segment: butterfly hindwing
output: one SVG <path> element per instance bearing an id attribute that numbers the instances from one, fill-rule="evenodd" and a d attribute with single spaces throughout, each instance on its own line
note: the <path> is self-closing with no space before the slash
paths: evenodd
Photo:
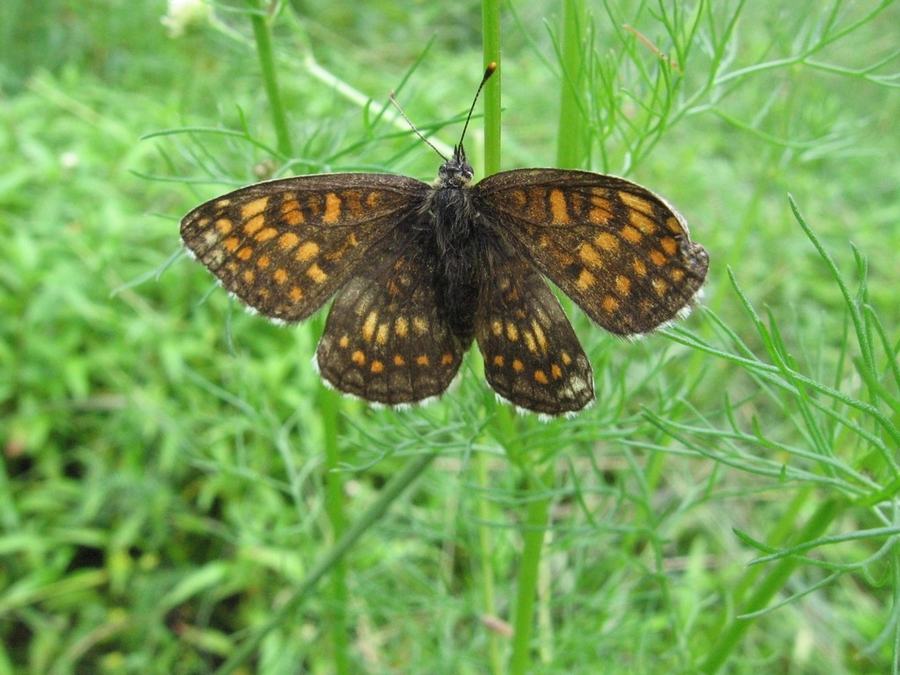
<path id="1" fill-rule="evenodd" d="M 687 226 L 682 217 L 651 191 L 621 178 L 582 171 L 549 169 L 521 169 L 494 174 L 474 186 L 477 198 L 497 224 L 552 282 L 568 295 L 600 326 L 617 335 L 643 334 L 676 317 L 689 304 L 704 282 L 708 266 L 706 250 L 690 241 Z"/>
<path id="2" fill-rule="evenodd" d="M 492 388 L 503 398 L 521 408 L 548 415 L 560 415 L 579 411 L 593 401 L 593 379 L 591 366 L 559 302 L 537 270 L 523 259 L 510 252 L 495 259 L 492 279 L 483 292 L 475 324 L 476 338 L 484 360 L 485 376 Z"/>
<path id="3" fill-rule="evenodd" d="M 471 342 L 453 335 L 437 300 L 431 258 L 412 240 L 405 239 L 403 231 L 397 231 L 392 245 L 382 242 L 384 250 L 340 290 L 330 310 L 316 356 L 320 374 L 337 389 L 372 402 L 393 405 L 416 403 L 443 393 L 451 383 Z"/>
<path id="4" fill-rule="evenodd" d="M 219 278 L 225 288 L 236 295 L 248 306 L 273 319 L 291 322 L 306 318 L 331 297 L 354 273 L 359 264 L 385 235 L 416 211 L 430 186 L 411 178 L 384 174 L 336 174 L 303 176 L 264 182 L 243 188 L 202 204 L 184 217 L 181 224 L 182 239 L 191 253 Z"/>

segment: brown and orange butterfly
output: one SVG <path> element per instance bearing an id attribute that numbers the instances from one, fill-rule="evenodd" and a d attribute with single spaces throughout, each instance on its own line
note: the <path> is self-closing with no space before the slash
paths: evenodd
<path id="1" fill-rule="evenodd" d="M 709 258 L 703 247 L 690 241 L 687 222 L 662 199 L 640 185 L 612 176 L 576 170 L 522 169 L 500 172 L 474 184 L 461 139 L 432 185 L 401 175 L 353 173 L 301 176 L 258 183 L 204 203 L 183 217 L 180 233 L 187 249 L 247 306 L 274 320 L 291 323 L 308 317 L 335 295 L 315 356 L 323 379 L 339 390 L 374 403 L 397 405 L 416 403 L 443 394 L 459 370 L 463 356 L 475 339 L 483 355 L 486 380 L 499 396 L 521 408 L 549 416 L 578 412 L 594 400 L 592 368 L 559 302 L 543 277 L 553 282 L 597 324 L 618 336 L 645 334 L 684 313 L 705 281 Z"/>

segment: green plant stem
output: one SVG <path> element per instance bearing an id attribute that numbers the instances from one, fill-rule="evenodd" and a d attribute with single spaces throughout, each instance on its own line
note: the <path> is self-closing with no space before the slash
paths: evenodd
<path id="1" fill-rule="evenodd" d="M 533 474 L 529 474 L 528 489 L 529 494 L 540 493 L 548 495 L 534 498 L 529 503 L 526 515 L 523 548 L 518 579 L 518 588 L 514 621 L 514 634 L 509 669 L 510 675 L 523 675 L 528 672 L 531 661 L 530 643 L 535 617 L 535 607 L 541 558 L 550 505 L 548 486 L 552 484 L 554 474 L 552 465 L 544 470 L 543 475 L 539 478 Z"/>
<path id="2" fill-rule="evenodd" d="M 335 541 L 339 540 L 346 530 L 346 520 L 344 510 L 344 474 L 339 471 L 340 455 L 338 440 L 338 406 L 339 394 L 322 386 L 318 398 L 323 428 L 326 474 L 326 508 Z M 334 648 L 333 671 L 339 675 L 346 675 L 350 672 L 349 646 L 350 642 L 347 628 L 346 611 L 349 596 L 346 583 L 346 566 L 343 560 L 337 560 L 331 571 L 331 601 L 329 605 L 330 630 Z"/>
<path id="3" fill-rule="evenodd" d="M 481 573 L 482 603 L 482 613 L 487 616 L 496 616 L 495 584 L 493 562 L 492 529 L 488 524 L 491 520 L 491 511 L 489 502 L 485 497 L 490 487 L 490 478 L 487 468 L 489 459 L 485 453 L 478 453 L 476 457 L 476 467 L 478 484 L 480 489 L 480 495 L 478 501 L 478 515 L 480 523 L 478 527 L 479 555 L 479 565 Z M 500 675 L 503 671 L 503 666 L 500 641 L 497 634 L 491 631 L 488 635 L 488 660 L 491 672 L 496 675 Z"/>
<path id="4" fill-rule="evenodd" d="M 753 620 L 738 618 L 742 615 L 754 613 L 764 609 L 775 594 L 785 588 L 787 580 L 797 567 L 803 563 L 802 557 L 787 557 L 775 564 L 761 582 L 755 591 L 730 621 L 709 650 L 708 655 L 701 667 L 701 672 L 707 674 L 717 673 L 732 654 L 736 646 L 753 624 Z M 842 500 L 830 499 L 821 504 L 804 528 L 797 534 L 796 541 L 803 542 L 820 537 L 835 518 L 845 511 L 846 505 Z"/>
<path id="5" fill-rule="evenodd" d="M 484 175 L 490 175 L 500 171 L 501 135 L 501 96 L 502 68 L 500 64 L 500 0 L 484 0 L 482 5 L 483 57 L 485 69 L 492 63 L 497 63 L 498 69 L 487 84 L 483 93 L 484 109 Z M 478 504 L 479 521 L 478 532 L 482 595 L 481 602 L 483 614 L 494 617 L 497 613 L 495 595 L 494 560 L 492 542 L 493 530 L 487 525 L 491 520 L 491 509 L 487 498 L 490 479 L 487 467 L 489 459 L 484 453 L 478 453 L 476 459 L 477 480 L 481 489 Z M 488 639 L 487 653 L 490 670 L 496 675 L 503 673 L 503 663 L 500 636 L 490 631 Z"/>
<path id="6" fill-rule="evenodd" d="M 428 452 L 411 458 L 408 464 L 387 483 L 378 498 L 360 518 L 343 535 L 317 564 L 312 568 L 307 576 L 286 601 L 274 611 L 271 617 L 263 624 L 242 644 L 235 651 L 221 667 L 215 672 L 219 675 L 225 675 L 233 672 L 250 658 L 261 642 L 274 629 L 283 625 L 290 613 L 296 610 L 324 576 L 332 570 L 337 562 L 341 560 L 356 543 L 386 512 L 390 506 L 412 482 L 420 476 L 437 456 L 435 452 Z"/>
<path id="7" fill-rule="evenodd" d="M 485 69 L 493 62 L 497 64 L 498 69 L 487 84 L 484 91 L 484 153 L 485 175 L 492 175 L 500 170 L 501 142 L 501 85 L 503 73 L 501 65 L 500 0 L 484 0 L 482 6 L 483 44 L 483 59 Z"/>
<path id="8" fill-rule="evenodd" d="M 585 141 L 579 98 L 582 92 L 585 75 L 585 59 L 583 41 L 586 16 L 585 0 L 567 0 L 563 3 L 562 34 L 562 88 L 560 94 L 560 114 L 558 131 L 557 166 L 561 168 L 585 168 L 587 156 L 586 150 L 589 146 Z"/>
<path id="9" fill-rule="evenodd" d="M 282 100 L 278 83 L 274 57 L 272 47 L 270 25 L 266 14 L 260 5 L 260 0 L 245 0 L 250 11 L 250 17 L 255 39 L 257 55 L 259 59 L 263 81 L 270 107 L 274 129 L 276 133 L 278 151 L 285 157 L 292 157 L 292 145 L 288 127 L 286 112 Z"/>

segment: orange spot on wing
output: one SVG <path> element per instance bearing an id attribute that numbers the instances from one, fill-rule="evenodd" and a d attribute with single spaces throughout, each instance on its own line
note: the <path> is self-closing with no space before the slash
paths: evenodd
<path id="1" fill-rule="evenodd" d="M 299 261 L 308 261 L 314 259 L 319 253 L 320 249 L 319 245 L 311 241 L 307 241 L 298 248 L 296 255 L 296 259 Z"/>
<path id="2" fill-rule="evenodd" d="M 296 226 L 305 223 L 305 218 L 300 208 L 299 202 L 296 200 L 286 201 L 282 206 L 282 220 L 287 224 L 291 226 Z"/>
<path id="3" fill-rule="evenodd" d="M 638 212 L 632 212 L 629 217 L 629 222 L 644 234 L 651 235 L 655 233 L 658 228 L 656 223 L 650 218 Z"/>
<path id="4" fill-rule="evenodd" d="M 325 195 L 325 210 L 321 221 L 326 224 L 334 224 L 339 222 L 341 218 L 341 212 L 342 200 L 336 193 L 329 193 Z"/>
<path id="5" fill-rule="evenodd" d="M 665 253 L 670 256 L 674 256 L 678 249 L 678 245 L 676 240 L 671 237 L 664 237 L 660 240 L 660 244 Z"/>
<path id="6" fill-rule="evenodd" d="M 279 248 L 285 251 L 292 249 L 299 243 L 300 239 L 294 232 L 286 232 L 279 238 L 277 244 Z"/>
<path id="7" fill-rule="evenodd" d="M 255 237 L 256 240 L 260 242 L 265 242 L 271 240 L 277 236 L 278 232 L 275 228 L 268 227 L 261 230 Z"/>
<path id="8" fill-rule="evenodd" d="M 363 339 L 367 342 L 371 342 L 374 336 L 379 314 L 373 311 L 367 315 L 362 327 L 362 333 Z"/>
<path id="9" fill-rule="evenodd" d="M 587 265 L 593 267 L 600 267 L 602 260 L 600 254 L 590 243 L 583 243 L 579 249 L 579 255 L 582 261 Z"/>
<path id="10" fill-rule="evenodd" d="M 387 343 L 389 327 L 389 324 L 383 323 L 378 326 L 375 337 L 375 342 L 379 345 L 383 345 Z"/>
<path id="11" fill-rule="evenodd" d="M 317 283 L 322 283 L 327 280 L 328 276 L 317 264 L 313 264 L 306 270 L 305 274 Z"/>
<path id="12" fill-rule="evenodd" d="M 685 231 L 685 227 L 675 216 L 671 216 L 666 219 L 665 223 L 668 230 L 674 234 L 679 235 L 683 234 Z"/>
<path id="13" fill-rule="evenodd" d="M 617 194 L 624 204 L 629 208 L 647 215 L 652 215 L 653 211 L 653 207 L 652 203 L 642 197 L 623 191 L 621 191 Z"/>
<path id="14" fill-rule="evenodd" d="M 609 200 L 604 196 L 595 192 L 590 199 L 592 207 L 589 212 L 588 217 L 591 222 L 598 225 L 605 225 L 613 216 L 613 210 Z"/>
<path id="15" fill-rule="evenodd" d="M 256 199 L 243 205 L 241 208 L 241 214 L 243 219 L 249 219 L 263 212 L 267 206 L 269 201 L 269 196 L 265 196 Z"/>
<path id="16" fill-rule="evenodd" d="M 246 235 L 251 236 L 261 229 L 265 225 L 266 221 L 265 217 L 262 215 L 258 215 L 249 219 L 244 223 L 242 228 Z"/>
<path id="17" fill-rule="evenodd" d="M 534 332 L 535 337 L 538 343 L 542 350 L 546 351 L 548 344 L 545 334 L 540 324 L 537 320 L 532 320 L 532 328 Z"/>
<path id="18" fill-rule="evenodd" d="M 639 230 L 630 225 L 627 225 L 621 229 L 620 233 L 621 237 L 633 243 L 640 243 L 643 237 Z"/>
<path id="19" fill-rule="evenodd" d="M 611 252 L 618 250 L 619 242 L 615 236 L 608 232 L 602 232 L 594 238 L 594 243 L 604 251 Z"/>
<path id="20" fill-rule="evenodd" d="M 587 270 L 583 268 L 576 282 L 576 285 L 580 290 L 585 291 L 592 287 L 596 281 L 596 276 Z"/>
<path id="21" fill-rule="evenodd" d="M 565 195 L 560 189 L 554 189 L 550 191 L 549 199 L 553 224 L 567 224 L 572 222 L 568 212 L 567 204 Z"/>
<path id="22" fill-rule="evenodd" d="M 397 336 L 403 338 L 407 337 L 408 333 L 408 322 L 404 317 L 399 317 L 395 322 L 394 329 Z"/>

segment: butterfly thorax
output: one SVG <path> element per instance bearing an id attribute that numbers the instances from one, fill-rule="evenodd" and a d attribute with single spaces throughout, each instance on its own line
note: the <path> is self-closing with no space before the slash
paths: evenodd
<path id="1" fill-rule="evenodd" d="M 438 177 L 428 195 L 426 205 L 431 227 L 428 235 L 435 258 L 434 280 L 438 299 L 455 335 L 470 342 L 474 334 L 474 320 L 487 267 L 486 258 L 490 245 L 491 234 L 486 228 L 473 196 L 472 183 L 473 171 L 467 160 L 461 144 L 455 149 L 453 157 L 441 166 Z"/>

